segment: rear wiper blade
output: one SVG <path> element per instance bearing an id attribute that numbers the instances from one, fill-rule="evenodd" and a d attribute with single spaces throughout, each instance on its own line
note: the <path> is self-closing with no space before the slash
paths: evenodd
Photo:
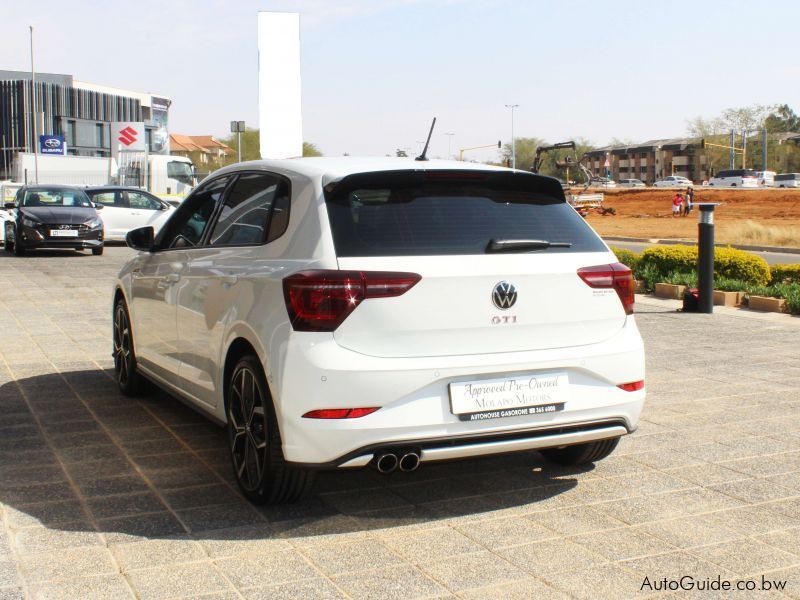
<path id="1" fill-rule="evenodd" d="M 510 252 L 523 252 L 531 250 L 536 250 L 554 247 L 563 248 L 569 248 L 572 244 L 568 242 L 552 242 L 545 240 L 515 239 L 491 239 L 486 248 L 486 253 Z"/>

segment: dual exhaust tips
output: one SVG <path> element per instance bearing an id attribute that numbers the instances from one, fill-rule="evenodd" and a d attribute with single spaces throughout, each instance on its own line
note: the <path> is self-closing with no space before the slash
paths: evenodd
<path id="1" fill-rule="evenodd" d="M 410 472 L 414 471 L 418 468 L 420 461 L 420 455 L 415 451 L 409 451 L 401 454 L 394 452 L 390 452 L 379 454 L 375 462 L 375 466 L 378 471 L 383 474 L 388 474 L 398 469 L 403 472 Z"/>

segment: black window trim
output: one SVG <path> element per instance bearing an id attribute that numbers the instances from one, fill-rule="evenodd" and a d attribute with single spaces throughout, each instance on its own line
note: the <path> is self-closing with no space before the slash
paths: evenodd
<path id="1" fill-rule="evenodd" d="M 210 224 L 215 222 L 216 216 L 222 205 L 227 197 L 233 183 L 238 178 L 239 172 L 232 173 L 223 173 L 213 178 L 206 179 L 191 192 L 176 210 L 176 213 L 184 205 L 205 189 L 221 179 L 226 177 L 230 179 L 223 190 L 213 210 L 202 236 L 196 245 L 192 246 L 157 248 L 153 249 L 155 253 L 183 250 L 205 247 L 205 240 L 209 234 Z M 174 218 L 174 214 L 162 227 L 159 236 L 165 231 L 168 224 Z M 156 246 L 164 240 L 160 240 L 157 235 Z"/>
<path id="2" fill-rule="evenodd" d="M 288 229 L 291 212 L 292 186 L 289 177 L 268 170 L 251 170 L 236 171 L 234 179 L 227 185 L 225 191 L 209 221 L 210 224 L 196 247 L 213 248 L 241 248 L 264 246 L 273 242 L 283 237 Z M 270 176 L 286 184 L 289 201 L 287 205 L 288 214 L 284 230 L 275 238 L 268 241 L 270 230 L 275 208 L 275 201 L 271 205 L 263 242 L 247 244 L 210 244 L 210 237 L 217 223 L 223 207 L 230 193 L 241 175 L 259 175 Z"/>

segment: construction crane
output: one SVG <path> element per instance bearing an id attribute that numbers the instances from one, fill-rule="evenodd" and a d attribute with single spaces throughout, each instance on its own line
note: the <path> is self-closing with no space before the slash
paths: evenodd
<path id="1" fill-rule="evenodd" d="M 566 141 L 547 146 L 541 146 L 537 147 L 533 164 L 530 170 L 534 173 L 538 173 L 541 167 L 543 160 L 543 154 L 552 151 L 564 149 L 571 149 L 573 152 L 573 156 L 567 155 L 563 161 L 555 161 L 557 168 L 566 169 L 568 174 L 570 168 L 576 168 L 580 170 L 585 179 L 585 184 L 584 189 L 588 188 L 592 180 L 592 173 L 585 167 L 577 156 L 576 151 L 576 145 L 574 141 Z"/>

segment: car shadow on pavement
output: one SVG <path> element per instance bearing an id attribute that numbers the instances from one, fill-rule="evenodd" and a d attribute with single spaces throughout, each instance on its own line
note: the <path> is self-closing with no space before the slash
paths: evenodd
<path id="1" fill-rule="evenodd" d="M 423 465 L 415 473 L 394 473 L 386 477 L 370 469 L 321 472 L 311 497 L 291 505 L 259 507 L 247 502 L 238 492 L 229 461 L 225 431 L 162 391 L 135 400 L 121 396 L 109 372 L 94 369 L 23 377 L 0 386 L 0 501 L 6 508 L 6 525 L 14 531 L 43 525 L 48 529 L 105 533 L 108 543 L 186 535 L 205 540 L 256 540 L 335 535 L 409 525 L 427 524 L 453 518 L 483 518 L 562 506 L 565 493 L 594 467 L 567 468 L 550 465 L 536 452 Z"/>
<path id="2" fill-rule="evenodd" d="M 70 257 L 77 256 L 93 256 L 90 249 L 81 250 L 67 249 L 40 249 L 32 250 L 30 249 L 25 252 L 24 257 L 37 259 L 50 258 Z M 8 255 L 10 253 L 4 252 Z"/>

